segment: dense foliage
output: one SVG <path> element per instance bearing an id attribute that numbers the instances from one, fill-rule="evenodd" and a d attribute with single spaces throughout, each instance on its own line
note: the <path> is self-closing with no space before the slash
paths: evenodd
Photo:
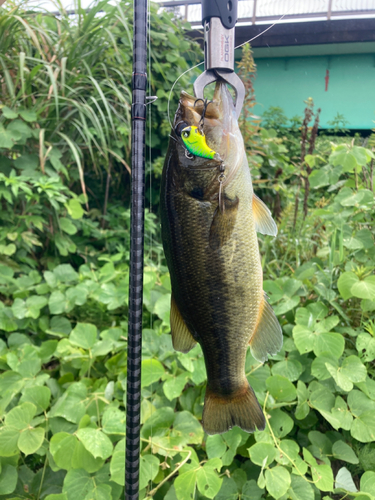
<path id="1" fill-rule="evenodd" d="M 35 15 L 18 8 L 1 10 L 2 93 L 0 123 L 0 195 L 2 203 L 0 237 L 0 499 L 69 500 L 115 500 L 123 496 L 129 232 L 128 186 L 131 16 L 130 6 L 112 7 L 103 2 L 76 18 Z M 347 497 L 374 500 L 375 496 L 375 355 L 374 200 L 373 187 L 374 141 L 358 137 L 317 135 L 319 114 L 308 99 L 304 116 L 287 124 L 281 110 L 273 109 L 262 128 L 250 112 L 254 102 L 251 80 L 255 70 L 249 51 L 245 48 L 241 71 L 247 82 L 246 120 L 242 124 L 256 191 L 272 208 L 280 226 L 278 238 L 259 237 L 267 292 L 284 331 L 283 351 L 262 366 L 247 353 L 246 374 L 267 416 L 267 430 L 250 435 L 236 428 L 223 435 L 205 436 L 200 423 L 205 389 L 205 370 L 200 346 L 186 355 L 173 351 L 169 330 L 170 282 L 161 247 L 157 215 L 146 214 L 146 252 L 142 378 L 142 415 L 141 498 L 180 500 L 213 498 L 223 500 L 270 498 L 300 500 Z M 163 153 L 168 133 L 165 96 L 176 77 L 187 67 L 186 54 L 192 59 L 199 53 L 195 44 L 184 39 L 181 24 L 152 8 L 152 84 L 160 99 L 152 107 L 154 159 Z M 157 191 L 161 160 L 155 160 L 152 193 Z"/>

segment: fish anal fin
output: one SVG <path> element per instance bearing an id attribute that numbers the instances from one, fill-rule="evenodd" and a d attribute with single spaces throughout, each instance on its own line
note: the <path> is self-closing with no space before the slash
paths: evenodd
<path id="1" fill-rule="evenodd" d="M 230 395 L 220 395 L 212 392 L 207 385 L 202 420 L 203 428 L 208 435 L 224 433 L 236 425 L 247 432 L 253 432 L 256 430 L 264 430 L 265 426 L 265 418 L 253 390 L 245 378 L 243 385 L 237 391 Z"/>
<path id="2" fill-rule="evenodd" d="M 249 343 L 253 357 L 260 362 L 266 361 L 269 355 L 274 355 L 281 350 L 283 341 L 282 330 L 277 318 L 272 308 L 267 301 L 265 297 L 263 297 L 259 313 L 257 325 Z"/>
<path id="3" fill-rule="evenodd" d="M 185 353 L 189 352 L 197 343 L 190 332 L 183 319 L 172 294 L 171 303 L 171 312 L 170 319 L 172 339 L 172 343 L 175 350 Z"/>
<path id="4" fill-rule="evenodd" d="M 218 207 L 215 212 L 214 215 L 210 230 L 209 239 L 209 245 L 212 250 L 216 250 L 223 246 L 230 238 L 234 228 L 238 210 L 239 200 L 237 196 L 233 201 L 225 197 L 223 204 L 223 211 Z"/>
<path id="5" fill-rule="evenodd" d="M 255 227 L 256 231 L 262 234 L 274 236 L 278 235 L 277 234 L 277 226 L 268 207 L 264 203 L 259 197 L 253 194 L 253 200 L 252 205 L 255 223 Z"/>

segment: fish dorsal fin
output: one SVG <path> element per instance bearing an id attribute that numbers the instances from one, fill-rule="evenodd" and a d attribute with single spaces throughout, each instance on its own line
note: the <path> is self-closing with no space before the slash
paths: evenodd
<path id="1" fill-rule="evenodd" d="M 232 234 L 237 216 L 239 200 L 237 196 L 233 201 L 225 197 L 224 202 L 223 211 L 218 207 L 215 212 L 210 230 L 209 239 L 209 245 L 212 250 L 216 250 L 223 246 L 230 238 Z"/>
<path id="2" fill-rule="evenodd" d="M 186 353 L 192 349 L 196 345 L 196 341 L 191 334 L 184 321 L 174 299 L 172 294 L 171 303 L 171 312 L 170 321 L 171 327 L 172 341 L 174 349 L 181 352 Z"/>
<path id="3" fill-rule="evenodd" d="M 259 197 L 253 194 L 253 200 L 252 205 L 255 222 L 255 227 L 256 231 L 262 234 L 274 236 L 278 235 L 277 234 L 277 227 L 275 222 L 269 209 Z"/>
<path id="4" fill-rule="evenodd" d="M 249 342 L 253 357 L 260 362 L 263 362 L 267 360 L 268 355 L 274 355 L 281 350 L 283 341 L 282 330 L 280 325 L 271 306 L 270 306 L 265 297 L 263 297 L 258 317 L 258 323 L 255 329 L 255 331 Z"/>

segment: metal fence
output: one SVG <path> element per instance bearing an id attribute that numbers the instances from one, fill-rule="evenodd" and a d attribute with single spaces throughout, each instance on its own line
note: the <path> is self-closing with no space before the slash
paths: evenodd
<path id="1" fill-rule="evenodd" d="M 238 23 L 248 24 L 250 23 L 254 24 L 271 22 L 279 19 L 282 15 L 284 20 L 301 20 L 326 19 L 354 17 L 375 17 L 375 0 L 239 0 L 238 5 Z M 159 2 L 163 8 L 174 11 L 178 15 L 190 22 L 194 26 L 201 26 L 201 5 L 200 0 L 163 0 Z"/>

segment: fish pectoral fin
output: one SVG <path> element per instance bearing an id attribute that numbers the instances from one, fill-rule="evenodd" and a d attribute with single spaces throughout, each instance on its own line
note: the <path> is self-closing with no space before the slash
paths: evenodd
<path id="1" fill-rule="evenodd" d="M 175 350 L 185 353 L 189 352 L 197 343 L 190 332 L 183 319 L 172 294 L 171 303 L 171 312 L 170 319 L 172 339 L 173 346 Z"/>
<path id="2" fill-rule="evenodd" d="M 278 235 L 277 234 L 277 226 L 268 207 L 264 203 L 259 197 L 253 194 L 253 200 L 252 205 L 255 223 L 255 227 L 256 231 L 262 234 L 274 236 Z"/>
<path id="3" fill-rule="evenodd" d="M 239 200 L 237 196 L 233 201 L 227 198 L 224 199 L 224 209 L 221 211 L 218 206 L 214 214 L 214 215 L 210 230 L 209 239 L 209 245 L 212 250 L 216 250 L 223 246 L 230 238 L 232 234 L 237 216 Z"/>
<path id="4" fill-rule="evenodd" d="M 283 342 L 282 330 L 277 318 L 272 308 L 267 301 L 265 297 L 263 297 L 258 318 L 258 323 L 255 329 L 254 333 L 249 342 L 251 351 L 254 358 L 260 362 L 266 361 L 269 355 L 274 355 L 281 350 Z"/>
<path id="5" fill-rule="evenodd" d="M 241 387 L 230 395 L 225 396 L 213 393 L 207 385 L 202 418 L 202 424 L 205 431 L 208 435 L 219 434 L 226 432 L 236 425 L 247 432 L 253 432 L 257 430 L 264 430 L 266 424 L 264 415 L 253 390 L 246 379 L 245 379 Z"/>

